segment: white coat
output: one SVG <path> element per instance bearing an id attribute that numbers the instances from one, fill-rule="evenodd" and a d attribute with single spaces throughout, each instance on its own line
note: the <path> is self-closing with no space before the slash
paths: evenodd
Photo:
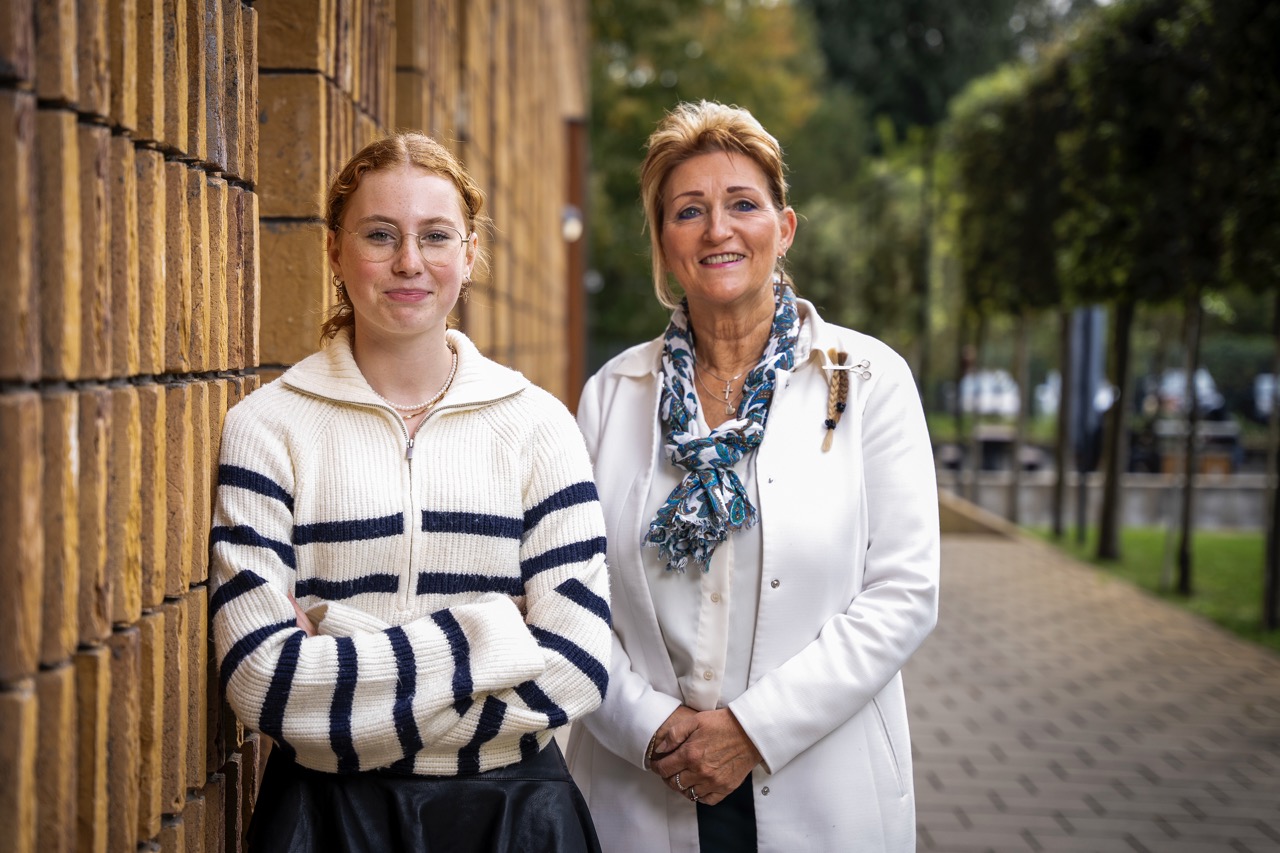
<path id="1" fill-rule="evenodd" d="M 900 670 L 936 623 L 939 574 L 939 537 L 935 471 L 919 397 L 907 364 L 886 345 L 866 335 L 822 322 L 809 302 L 798 301 L 804 324 L 794 372 L 780 372 L 757 463 L 763 562 L 748 689 L 728 705 L 764 758 L 751 774 L 760 853 L 915 850 L 914 794 L 906 706 Z M 610 361 L 586 383 L 577 415 L 592 457 L 607 527 L 614 637 L 609 690 L 600 709 L 573 727 L 567 752 L 570 768 L 589 804 L 605 853 L 697 853 L 696 808 L 642 766 L 650 737 L 680 703 L 677 679 L 663 641 L 641 563 L 639 542 L 651 519 L 641 517 L 661 433 L 657 415 L 661 384 L 661 339 L 631 348 Z M 829 451 L 822 452 L 828 393 L 824 353 L 830 346 L 848 353 L 850 364 L 866 360 L 869 379 L 850 373 L 849 400 Z"/>

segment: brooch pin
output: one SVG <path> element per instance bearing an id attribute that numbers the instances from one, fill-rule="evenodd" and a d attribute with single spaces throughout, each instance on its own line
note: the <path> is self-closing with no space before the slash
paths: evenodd
<path id="1" fill-rule="evenodd" d="M 829 393 L 827 407 L 827 416 L 824 422 L 826 431 L 822 447 L 823 452 L 828 452 L 832 444 L 834 432 L 847 406 L 850 371 L 864 380 L 871 379 L 870 362 L 865 358 L 855 364 L 848 364 L 849 357 L 847 353 L 832 348 L 827 351 L 828 361 L 822 368 L 828 372 Z"/>

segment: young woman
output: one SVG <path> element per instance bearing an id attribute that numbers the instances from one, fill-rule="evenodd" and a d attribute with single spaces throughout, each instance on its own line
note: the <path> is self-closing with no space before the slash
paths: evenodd
<path id="1" fill-rule="evenodd" d="M 479 260 L 480 191 L 450 152 L 426 136 L 404 133 L 371 143 L 335 179 L 328 196 L 329 257 L 339 304 L 322 329 L 323 348 L 235 407 L 226 418 L 211 539 L 215 589 L 210 610 L 222 685 L 240 721 L 275 742 L 252 821 L 249 848 L 266 851 L 582 851 L 599 849 L 589 816 L 552 737 L 553 730 L 597 708 L 606 693 L 610 632 L 603 522 L 589 462 L 569 412 L 549 394 L 483 356 L 466 336 L 448 328 L 448 318 Z"/>

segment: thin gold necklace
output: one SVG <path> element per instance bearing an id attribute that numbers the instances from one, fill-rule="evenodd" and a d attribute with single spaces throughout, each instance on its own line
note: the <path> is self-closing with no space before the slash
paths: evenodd
<path id="1" fill-rule="evenodd" d="M 408 421 L 437 404 L 448 391 L 456 375 L 458 364 L 458 355 L 453 346 L 449 345 L 452 356 L 451 370 L 445 382 L 435 395 L 430 399 L 421 403 L 410 405 L 397 404 L 384 397 L 376 391 L 372 392 L 383 402 L 397 411 L 404 421 Z"/>

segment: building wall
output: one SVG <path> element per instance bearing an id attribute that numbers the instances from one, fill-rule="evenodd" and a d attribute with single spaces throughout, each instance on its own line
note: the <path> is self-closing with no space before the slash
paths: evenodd
<path id="1" fill-rule="evenodd" d="M 221 423 L 228 407 L 317 346 L 318 325 L 332 301 L 320 215 L 326 181 L 361 144 L 390 129 L 422 128 L 454 147 L 485 187 L 496 228 L 488 241 L 493 270 L 458 320 L 486 351 L 572 402 L 580 379 L 572 355 L 581 331 L 568 278 L 580 250 L 560 237 L 560 218 L 582 164 L 568 155 L 583 112 L 585 33 L 583 0 L 0 0 L 0 331 L 0 721 L 0 839 L 12 851 L 238 851 L 255 796 L 265 745 L 235 720 L 220 697 L 207 627 L 209 523 Z"/>

